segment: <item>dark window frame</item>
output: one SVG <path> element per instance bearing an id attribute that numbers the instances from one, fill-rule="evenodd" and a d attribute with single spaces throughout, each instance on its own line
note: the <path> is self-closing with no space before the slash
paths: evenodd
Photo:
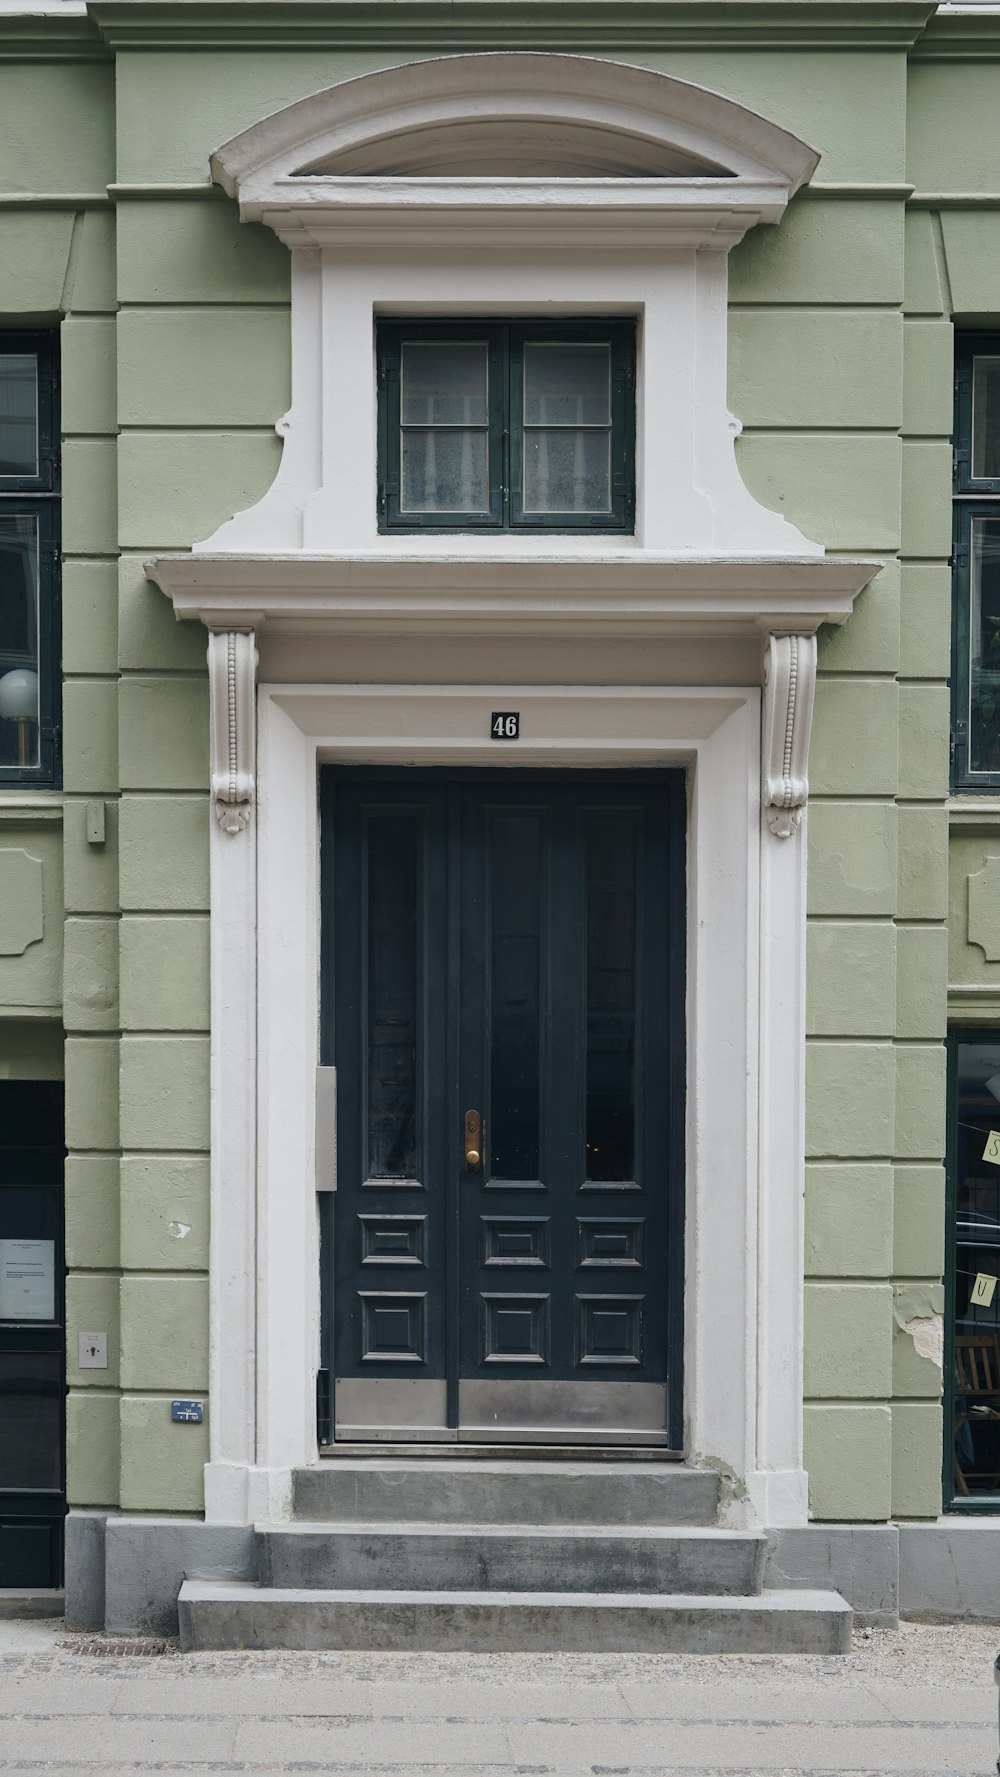
<path id="1" fill-rule="evenodd" d="M 956 1376 L 958 1205 L 959 1123 L 959 1049 L 963 1043 L 980 1044 L 991 1038 L 1000 1042 L 1000 1033 L 989 1025 L 949 1026 L 946 1042 L 947 1064 L 947 1109 L 946 1130 L 944 1294 L 945 1298 L 942 1481 L 942 1511 L 951 1514 L 996 1514 L 1000 1500 L 1000 1488 L 991 1493 L 961 1495 L 956 1490 L 955 1473 Z"/>
<path id="2" fill-rule="evenodd" d="M 0 516 L 33 516 L 38 524 L 38 671 L 39 691 L 38 763 L 26 767 L 0 764 L 0 787 L 57 788 L 61 780 L 61 624 L 60 523 L 61 487 L 59 341 L 57 330 L 0 330 L 0 355 L 35 355 L 38 363 L 38 471 L 34 476 L 0 475 Z"/>
<path id="3" fill-rule="evenodd" d="M 972 473 L 972 382 L 974 358 L 984 355 L 1000 357 L 1000 333 L 970 332 L 957 335 L 955 361 L 955 409 L 953 443 L 952 642 L 952 788 L 955 792 L 996 794 L 1000 789 L 1000 769 L 985 772 L 970 768 L 972 713 L 972 688 L 969 652 L 972 581 L 971 565 L 973 524 L 977 518 L 990 518 L 1000 522 L 1000 478 L 973 478 Z M 996 675 L 997 721 L 1000 725 L 1000 668 Z"/>
<path id="4" fill-rule="evenodd" d="M 376 331 L 376 358 L 378 378 L 378 527 L 381 534 L 453 533 L 474 531 L 633 534 L 635 523 L 635 408 L 636 322 L 633 317 L 504 320 L 493 318 L 449 320 L 378 321 Z M 524 513 L 520 497 L 523 468 L 523 431 L 520 422 L 522 388 L 518 375 L 525 342 L 610 342 L 612 353 L 611 448 L 611 513 Z M 426 339 L 489 342 L 488 511 L 420 514 L 400 510 L 400 361 L 404 342 Z"/>

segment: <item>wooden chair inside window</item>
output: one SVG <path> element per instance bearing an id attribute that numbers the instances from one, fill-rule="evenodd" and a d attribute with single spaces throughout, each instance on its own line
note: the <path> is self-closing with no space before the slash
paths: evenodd
<path id="1" fill-rule="evenodd" d="M 993 1332 L 957 1334 L 955 1343 L 956 1387 L 954 1427 L 956 1438 L 965 1425 L 987 1421 L 1000 1422 L 1000 1336 Z M 955 1452 L 955 1477 L 957 1493 L 965 1498 L 970 1495 L 969 1480 L 1000 1484 L 1000 1468 L 983 1470 L 962 1469 Z"/>

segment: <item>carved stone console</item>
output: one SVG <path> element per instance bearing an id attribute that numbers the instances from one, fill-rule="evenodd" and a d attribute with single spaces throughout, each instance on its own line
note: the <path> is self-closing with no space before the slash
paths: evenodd
<path id="1" fill-rule="evenodd" d="M 248 826 L 255 797 L 255 681 L 258 655 L 253 631 L 210 630 L 208 644 L 211 709 L 211 787 L 218 822 L 225 832 L 235 836 Z"/>
<path id="2" fill-rule="evenodd" d="M 816 679 L 817 645 L 815 634 L 770 634 L 765 644 L 763 666 L 762 799 L 770 831 L 778 838 L 790 838 L 799 825 L 808 797 L 807 765 Z"/>

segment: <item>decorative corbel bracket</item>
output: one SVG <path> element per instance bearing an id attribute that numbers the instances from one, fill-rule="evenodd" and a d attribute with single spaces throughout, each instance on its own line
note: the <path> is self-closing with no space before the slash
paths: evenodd
<path id="1" fill-rule="evenodd" d="M 777 838 L 789 839 L 799 826 L 808 797 L 807 763 L 815 692 L 817 649 L 816 635 L 770 634 L 765 641 L 763 668 L 762 799 L 769 829 Z"/>
<path id="2" fill-rule="evenodd" d="M 255 683 L 258 658 L 253 631 L 213 630 L 209 633 L 208 650 L 211 708 L 211 787 L 218 821 L 225 833 L 236 835 L 248 826 L 255 797 Z"/>

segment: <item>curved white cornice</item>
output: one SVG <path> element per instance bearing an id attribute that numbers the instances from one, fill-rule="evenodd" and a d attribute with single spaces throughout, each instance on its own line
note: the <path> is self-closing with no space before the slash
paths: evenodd
<path id="1" fill-rule="evenodd" d="M 212 175 L 239 203 L 243 219 L 264 221 L 292 244 L 319 243 L 393 224 L 387 212 L 405 211 L 408 223 L 467 227 L 475 217 L 530 230 L 533 211 L 551 225 L 560 212 L 586 212 L 591 221 L 627 209 L 629 225 L 698 244 L 700 215 L 705 239 L 729 246 L 757 221 L 777 221 L 791 195 L 811 176 L 819 159 L 814 150 L 773 123 L 722 95 L 661 73 L 592 57 L 518 52 L 454 56 L 408 64 L 340 83 L 265 118 L 220 148 L 212 159 Z"/>

